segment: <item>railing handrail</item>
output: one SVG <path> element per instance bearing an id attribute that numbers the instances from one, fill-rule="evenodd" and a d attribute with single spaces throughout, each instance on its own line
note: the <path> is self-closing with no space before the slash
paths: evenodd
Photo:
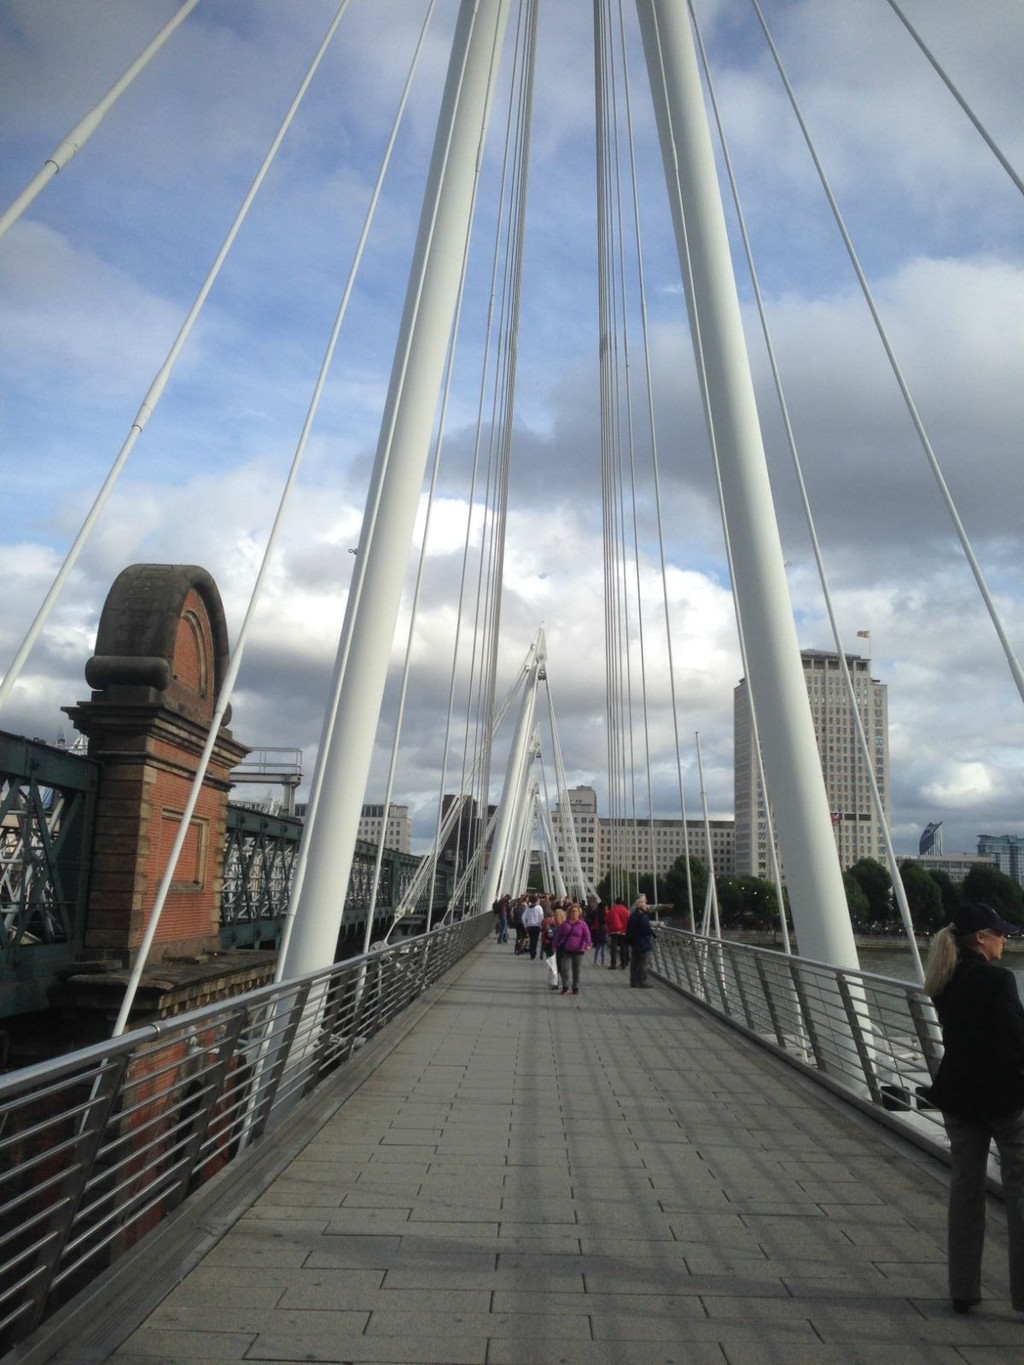
<path id="1" fill-rule="evenodd" d="M 939 1111 L 930 1104 L 926 1091 L 943 1053 L 940 1031 L 934 1004 L 919 984 L 853 968 L 846 968 L 727 939 L 707 937 L 660 924 L 655 935 L 652 968 L 663 979 L 776 1054 L 783 1056 L 829 1087 L 882 1118 L 933 1151 L 946 1152 L 947 1142 Z"/>
<path id="2" fill-rule="evenodd" d="M 164 1036 L 202 1027 L 212 1019 L 234 1011 L 251 1010 L 294 993 L 307 982 L 311 985 L 348 971 L 357 972 L 368 960 L 379 961 L 383 953 L 378 948 L 371 951 L 285 981 L 268 983 L 241 994 L 202 1006 L 194 1010 L 142 1025 L 115 1038 L 102 1041 L 56 1058 L 29 1065 L 0 1077 L 0 1103 L 8 1095 L 23 1090 L 22 1078 L 37 1078 L 43 1082 L 86 1069 L 93 1063 L 134 1050 L 141 1044 L 158 1040 Z M 384 952 L 399 955 L 418 940 L 410 939 L 390 946 Z M 429 933 L 416 937 L 425 939 L 442 933 L 443 929 L 435 926 Z"/>
<path id="3" fill-rule="evenodd" d="M 0 1257 L 0 1352 L 21 1339 L 85 1283 L 124 1252 L 187 1195 L 267 1130 L 488 934 L 492 916 L 480 913 L 316 971 L 139 1027 L 120 1037 L 0 1077 L 0 1224 L 5 1228 Z"/>

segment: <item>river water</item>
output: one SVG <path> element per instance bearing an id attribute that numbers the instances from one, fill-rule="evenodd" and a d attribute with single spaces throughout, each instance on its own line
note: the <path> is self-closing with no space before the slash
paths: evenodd
<path id="1" fill-rule="evenodd" d="M 912 981 L 916 979 L 914 965 L 909 948 L 900 948 L 889 945 L 883 948 L 858 948 L 861 970 L 901 980 Z M 1005 952 L 1002 964 L 1011 968 L 1016 976 L 1019 991 L 1024 1000 L 1024 953 L 1015 948 Z M 922 962 L 926 962 L 926 950 L 921 949 Z"/>

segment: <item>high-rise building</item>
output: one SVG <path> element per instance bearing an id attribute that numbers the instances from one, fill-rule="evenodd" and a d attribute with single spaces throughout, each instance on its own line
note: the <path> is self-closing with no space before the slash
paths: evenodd
<path id="1" fill-rule="evenodd" d="M 707 840 L 703 820 L 687 820 L 685 830 L 681 819 L 605 817 L 598 816 L 596 791 L 588 785 L 569 789 L 569 807 L 585 878 L 595 885 L 613 867 L 635 873 L 666 872 L 685 851 L 708 864 Z M 716 873 L 731 875 L 734 869 L 733 822 L 730 818 L 710 820 L 712 856 Z M 569 825 L 559 804 L 551 816 L 560 856 L 565 857 L 565 838 Z"/>
<path id="2" fill-rule="evenodd" d="M 881 858 L 885 855 L 882 831 L 873 803 L 864 758 L 859 745 L 838 654 L 806 649 L 801 658 L 840 864 L 845 869 L 863 857 Z M 747 681 L 743 678 L 734 693 L 735 850 L 737 875 L 770 876 L 770 862 L 764 796 L 758 777 Z M 889 815 L 889 757 L 886 685 L 871 677 L 870 660 L 854 654 L 845 656 L 886 819 Z"/>
<path id="3" fill-rule="evenodd" d="M 1024 886 L 1024 837 L 1015 835 L 1002 835 L 996 836 L 981 833 L 978 837 L 977 850 L 979 857 L 994 861 L 1002 872 Z"/>
<path id="4" fill-rule="evenodd" d="M 358 839 L 406 853 L 411 853 L 412 836 L 410 819 L 407 806 L 392 803 L 388 805 L 386 818 L 383 804 L 363 804 L 357 834 Z"/>
<path id="5" fill-rule="evenodd" d="M 928 823 L 919 840 L 919 855 L 924 856 L 941 856 L 943 852 L 942 834 L 941 829 L 942 821 Z"/>
<path id="6" fill-rule="evenodd" d="M 442 844 L 440 858 L 442 864 L 449 868 L 454 881 L 462 874 L 475 855 L 479 842 L 487 834 L 487 826 L 495 814 L 496 807 L 490 804 L 486 809 L 486 817 L 481 817 L 476 799 L 470 796 L 458 796 L 445 793 L 442 798 L 442 823 L 447 823 L 452 805 L 457 804 L 459 808 L 453 824 Z"/>

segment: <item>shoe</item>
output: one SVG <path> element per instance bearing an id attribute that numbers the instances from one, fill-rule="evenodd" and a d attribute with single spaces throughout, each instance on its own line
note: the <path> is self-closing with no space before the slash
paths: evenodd
<path id="1" fill-rule="evenodd" d="M 561 990 L 561 994 L 564 995 L 568 993 L 570 993 L 569 992 L 568 988 L 562 988 Z"/>
<path id="2" fill-rule="evenodd" d="M 579 994 L 579 989 L 574 987 L 573 989 L 572 987 L 572 994 L 575 995 Z"/>
<path id="3" fill-rule="evenodd" d="M 961 1299 L 955 1298 L 952 1301 L 953 1311 L 958 1314 L 965 1314 L 982 1302 L 980 1298 Z"/>

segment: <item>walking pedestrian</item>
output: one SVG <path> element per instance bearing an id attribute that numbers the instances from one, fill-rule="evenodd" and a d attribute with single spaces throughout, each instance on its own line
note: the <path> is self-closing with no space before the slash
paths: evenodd
<path id="1" fill-rule="evenodd" d="M 987 1172 L 990 1144 L 994 1138 L 1000 1155 L 1008 1237 L 1011 1305 L 1024 1312 L 1024 1013 L 1013 972 L 999 965 L 1007 937 L 1020 931 L 984 902 L 961 905 L 950 923 L 936 934 L 928 961 L 924 989 L 933 998 L 942 1031 L 944 1055 L 927 1097 L 941 1110 L 950 1143 L 952 1164 L 948 1217 L 948 1259 L 949 1291 L 955 1313 L 966 1313 L 981 1302 L 981 1267 L 985 1225 Z"/>
<path id="2" fill-rule="evenodd" d="M 550 983 L 551 989 L 556 990 L 560 989 L 560 976 L 558 954 L 555 948 L 555 936 L 560 926 L 565 922 L 566 916 L 565 912 L 559 904 L 554 907 L 546 918 L 542 926 L 541 947 L 542 956 L 545 960 L 551 977 Z"/>
<path id="3" fill-rule="evenodd" d="M 584 956 L 591 946 L 590 932 L 582 916 L 581 906 L 573 902 L 569 908 L 567 918 L 555 933 L 555 946 L 558 953 L 562 995 L 569 993 L 571 980 L 571 990 L 574 995 L 579 993 L 580 966 Z"/>
<path id="4" fill-rule="evenodd" d="M 523 924 L 527 934 L 529 956 L 531 960 L 536 960 L 542 923 L 544 918 L 544 913 L 535 893 L 522 913 Z"/>

